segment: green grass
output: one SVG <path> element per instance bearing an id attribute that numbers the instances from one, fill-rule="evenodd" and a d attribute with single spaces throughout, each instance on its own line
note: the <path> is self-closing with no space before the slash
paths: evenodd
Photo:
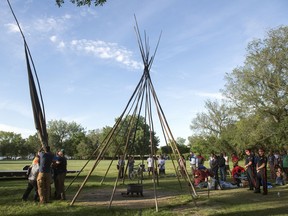
<path id="1" fill-rule="evenodd" d="M 31 200 L 27 202 L 22 202 L 21 197 L 27 185 L 27 180 L 23 179 L 4 179 L 0 180 L 0 215 L 22 216 L 27 215 L 53 215 L 57 214 L 74 215 L 88 215 L 119 215 L 124 216 L 129 215 L 153 215 L 161 216 L 176 215 L 198 215 L 202 216 L 215 215 L 236 215 L 262 215 L 288 215 L 288 208 L 287 204 L 288 196 L 288 186 L 280 186 L 269 189 L 267 197 L 260 194 L 255 194 L 245 188 L 237 188 L 237 189 L 210 191 L 210 196 L 208 196 L 207 190 L 198 191 L 200 196 L 197 200 L 197 207 L 192 200 L 184 183 L 182 181 L 183 191 L 180 187 L 177 178 L 173 177 L 174 171 L 171 161 L 167 161 L 166 169 L 167 177 L 159 179 L 159 185 L 156 191 L 166 191 L 167 194 L 179 194 L 173 199 L 167 199 L 164 205 L 158 204 L 159 212 L 156 212 L 154 205 L 148 208 L 138 203 L 136 207 L 129 208 L 125 205 L 118 207 L 112 205 L 108 210 L 108 206 L 89 205 L 85 205 L 81 202 L 76 201 L 73 206 L 69 205 L 76 192 L 91 168 L 94 161 L 91 161 L 72 185 L 67 192 L 67 201 L 58 201 L 52 200 L 52 203 L 45 205 L 39 205 Z M 81 193 L 83 199 L 86 194 L 100 190 L 105 189 L 112 191 L 115 181 L 117 173 L 116 162 L 113 163 L 107 177 L 102 185 L 100 183 L 111 161 L 104 160 L 98 165 Z M 0 161 L 0 170 L 20 170 L 32 161 Z M 87 161 L 68 160 L 68 170 L 80 170 Z M 151 179 L 145 178 L 143 182 L 144 186 L 144 199 L 146 190 L 154 189 Z M 70 174 L 66 181 L 66 186 L 69 185 L 75 174 Z M 136 182 L 128 179 L 125 182 L 125 184 Z M 126 188 L 120 181 L 119 188 Z M 280 192 L 280 197 L 276 194 Z"/>

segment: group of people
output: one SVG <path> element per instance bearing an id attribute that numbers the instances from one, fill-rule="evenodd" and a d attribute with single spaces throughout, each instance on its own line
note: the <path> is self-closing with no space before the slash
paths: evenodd
<path id="1" fill-rule="evenodd" d="M 276 185 L 284 185 L 288 174 L 288 156 L 286 152 L 285 151 L 279 152 L 280 151 L 275 151 L 275 152 L 271 150 L 268 155 L 267 157 L 268 161 L 268 165 L 270 170 L 270 175 L 271 179 L 276 179 Z"/>
<path id="2" fill-rule="evenodd" d="M 267 158 L 264 153 L 264 149 L 260 148 L 259 147 L 257 159 L 255 155 L 251 153 L 251 149 L 246 149 L 245 152 L 246 156 L 245 163 L 245 168 L 249 185 L 249 190 L 254 190 L 254 193 L 261 193 L 260 185 L 261 186 L 262 185 L 263 192 L 262 194 L 266 196 L 268 192 L 267 187 Z"/>
<path id="3" fill-rule="evenodd" d="M 249 190 L 253 190 L 256 193 L 261 193 L 260 187 L 262 186 L 262 194 L 266 195 L 268 193 L 267 188 L 267 165 L 270 169 L 270 177 L 273 182 L 274 180 L 276 185 L 283 185 L 285 184 L 288 168 L 288 156 L 284 153 L 279 154 L 276 150 L 274 154 L 271 150 L 267 156 L 266 156 L 263 148 L 259 148 L 257 153 L 251 151 L 251 149 L 245 149 L 245 156 L 246 154 L 244 165 L 243 167 L 238 164 L 239 158 L 234 152 L 231 156 L 231 160 L 233 167 L 231 171 L 229 164 L 230 157 L 224 153 L 217 155 L 214 153 L 211 154 L 209 160 L 209 169 L 204 166 L 205 158 L 200 154 L 197 155 L 191 152 L 188 158 L 191 172 L 195 186 L 201 185 L 199 187 L 207 186 L 207 181 L 209 177 L 213 178 L 215 182 L 214 187 L 222 189 L 220 183 L 220 182 L 226 182 L 228 174 L 232 179 L 232 184 L 240 187 L 246 180 L 248 183 Z M 161 155 L 157 157 L 150 155 L 147 159 L 148 175 L 150 176 L 153 171 L 157 174 L 157 170 L 160 175 L 165 175 L 165 157 Z M 178 161 L 178 166 L 181 177 L 187 175 L 186 162 L 185 158 L 182 154 Z M 119 177 L 123 179 L 125 163 L 123 154 L 118 161 Z M 129 156 L 127 165 L 129 174 L 133 171 L 135 162 L 133 156 Z"/>
<path id="4" fill-rule="evenodd" d="M 65 194 L 65 190 L 64 186 L 65 178 L 67 170 L 67 160 L 64 154 L 64 149 L 57 151 L 55 155 L 50 151 L 50 146 L 45 146 L 39 150 L 34 158 L 32 163 L 28 169 L 28 184 L 26 189 L 22 197 L 22 201 L 27 201 L 30 193 L 34 189 L 35 193 L 34 194 L 34 201 L 38 202 L 42 204 L 50 202 L 51 194 L 51 184 L 54 182 L 55 189 L 54 198 L 64 200 L 66 199 Z"/>
<path id="5" fill-rule="evenodd" d="M 287 172 L 288 168 L 288 156 L 283 152 L 279 155 L 270 151 L 269 155 L 267 157 L 263 148 L 259 148 L 257 154 L 248 149 L 245 150 L 245 162 L 243 167 L 238 164 L 239 159 L 235 153 L 231 154 L 231 159 L 233 166 L 232 170 L 230 170 L 229 163 L 229 157 L 225 153 L 221 153 L 218 155 L 212 153 L 209 159 L 209 163 L 210 169 L 207 169 L 204 165 L 205 160 L 201 154 L 197 155 L 191 152 L 188 158 L 190 165 L 191 171 L 194 178 L 194 182 L 195 186 L 203 184 L 207 184 L 208 177 L 212 177 L 215 181 L 215 189 L 220 187 L 221 189 L 220 181 L 226 182 L 226 177 L 229 173 L 232 178 L 232 183 L 237 185 L 239 188 L 245 178 L 248 182 L 249 190 L 253 190 L 255 194 L 256 193 L 261 193 L 260 187 L 262 186 L 262 194 L 265 195 L 268 193 L 267 188 L 267 163 L 269 166 L 271 174 L 270 176 L 272 181 L 275 181 L 275 185 L 284 185 L 286 181 Z M 178 162 L 180 167 L 185 166 L 185 159 L 182 155 Z M 185 170 L 181 169 L 182 173 Z"/>
<path id="6" fill-rule="evenodd" d="M 288 169 L 288 156 L 284 150 L 280 156 L 277 150 L 274 154 L 271 150 L 266 157 L 264 149 L 259 148 L 258 152 L 258 156 L 249 150 L 251 149 L 246 149 L 245 152 L 247 156 L 245 161 L 245 165 L 249 186 L 249 190 L 254 190 L 254 193 L 261 193 L 260 187 L 262 184 L 263 196 L 267 194 L 267 165 L 269 166 L 270 172 L 270 179 L 275 181 L 275 185 L 284 185 L 286 182 L 287 173 Z"/>
<path id="7" fill-rule="evenodd" d="M 154 175 L 153 174 L 153 170 L 155 174 L 159 173 L 160 176 L 165 176 L 165 163 L 167 158 L 164 155 L 156 156 L 149 155 L 146 161 L 147 163 L 147 168 L 148 176 Z M 126 166 L 124 155 L 120 155 L 117 163 L 118 177 L 122 179 L 124 177 L 125 173 L 125 164 Z M 134 166 L 135 162 L 134 157 L 130 155 L 128 157 L 127 165 L 128 173 L 129 178 L 130 176 L 134 170 L 135 164 Z M 142 169 L 140 170 L 145 171 L 145 164 L 140 164 L 138 168 L 136 169 Z M 156 163 L 156 164 L 153 163 L 157 162 Z"/>

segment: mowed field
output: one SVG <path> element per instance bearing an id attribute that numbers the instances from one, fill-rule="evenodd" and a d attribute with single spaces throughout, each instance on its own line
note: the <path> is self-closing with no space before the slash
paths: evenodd
<path id="1" fill-rule="evenodd" d="M 268 195 L 256 194 L 244 188 L 240 188 L 220 190 L 213 190 L 208 193 L 208 189 L 196 189 L 199 196 L 197 199 L 192 199 L 188 185 L 184 182 L 182 178 L 177 179 L 172 160 L 166 161 L 166 177 L 161 177 L 156 187 L 157 199 L 155 199 L 155 194 L 153 180 L 144 171 L 143 186 L 143 196 L 126 196 L 127 184 L 138 183 L 137 179 L 131 180 L 127 178 L 124 180 L 118 181 L 116 189 L 113 194 L 113 190 L 117 174 L 116 161 L 103 160 L 99 163 L 72 206 L 71 201 L 75 196 L 80 187 L 95 161 L 91 160 L 87 165 L 71 185 L 67 191 L 67 201 L 51 200 L 51 204 L 41 205 L 32 201 L 32 191 L 28 202 L 24 202 L 20 199 L 27 185 L 27 179 L 0 179 L 0 215 L 56 215 L 60 214 L 73 215 L 105 215 L 166 215 L 236 215 L 247 215 L 251 216 L 258 215 L 264 216 L 269 215 L 288 215 L 288 186 L 274 186 L 268 190 Z M 32 161 L 0 161 L 0 170 L 21 170 L 25 165 L 29 165 Z M 68 160 L 68 170 L 81 170 L 88 161 L 82 160 Z M 73 181 L 76 174 L 69 174 L 66 179 L 66 187 Z M 52 193 L 55 186 L 51 183 Z M 136 165 L 142 161 L 136 161 Z"/>

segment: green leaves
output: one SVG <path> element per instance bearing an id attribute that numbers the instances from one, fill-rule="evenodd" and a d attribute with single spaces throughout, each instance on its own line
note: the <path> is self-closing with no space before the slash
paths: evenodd
<path id="1" fill-rule="evenodd" d="M 206 141 L 208 137 L 217 137 L 217 142 L 220 143 L 220 148 L 229 150 L 232 147 L 240 150 L 245 148 L 245 146 L 255 147 L 260 146 L 272 147 L 276 149 L 283 147 L 283 143 L 287 143 L 288 132 L 286 124 L 288 120 L 288 41 L 288 27 L 282 26 L 282 27 L 268 31 L 266 39 L 256 39 L 250 42 L 247 47 L 247 55 L 243 66 L 237 67 L 230 73 L 225 76 L 226 83 L 224 87 L 221 91 L 227 100 L 221 104 L 217 102 L 206 101 L 205 105 L 206 111 L 198 114 L 196 118 L 192 121 L 191 129 L 198 132 Z"/>

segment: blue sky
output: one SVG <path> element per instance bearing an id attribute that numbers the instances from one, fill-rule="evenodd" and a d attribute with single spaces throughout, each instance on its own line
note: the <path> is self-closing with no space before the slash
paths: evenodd
<path id="1" fill-rule="evenodd" d="M 186 138 L 192 134 L 190 128 L 191 120 L 200 112 L 204 111 L 204 102 L 208 99 L 221 99 L 220 89 L 224 87 L 224 75 L 243 63 L 248 42 L 256 38 L 263 38 L 269 29 L 288 24 L 288 1 L 284 0 L 188 0 L 184 1 L 168 0 L 146 1 L 135 0 L 117 1 L 109 1 L 102 7 L 76 7 L 67 0 L 63 7 L 58 8 L 53 1 L 25 0 L 10 0 L 11 4 L 23 30 L 33 58 L 41 85 L 46 113 L 46 120 L 56 120 L 75 121 L 87 130 L 101 128 L 107 125 L 113 126 L 115 118 L 121 114 L 143 73 L 141 58 L 134 29 L 135 24 L 134 15 L 135 14 L 142 34 L 146 30 L 152 53 L 162 30 L 162 38 L 150 74 L 160 102 L 174 137 Z M 1 79 L 0 92 L 0 130 L 9 131 L 22 134 L 24 138 L 36 132 L 29 95 L 27 76 L 24 54 L 23 41 L 6 1 L 2 0 L 0 4 L 0 75 Z M 156 132 L 160 137 L 161 131 L 157 130 L 156 122 Z"/>

